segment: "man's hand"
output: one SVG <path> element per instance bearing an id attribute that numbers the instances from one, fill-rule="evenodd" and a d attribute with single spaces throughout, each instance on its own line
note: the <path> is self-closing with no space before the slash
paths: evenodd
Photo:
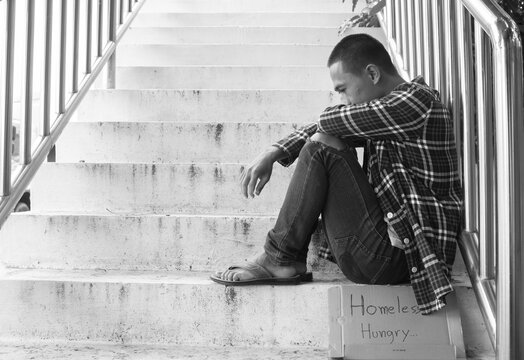
<path id="1" fill-rule="evenodd" d="M 243 170 L 240 180 L 242 193 L 246 198 L 251 197 L 253 198 L 255 194 L 258 196 L 266 184 L 270 179 L 272 172 L 274 162 L 284 157 L 285 153 L 277 147 L 272 146 L 260 154 Z"/>

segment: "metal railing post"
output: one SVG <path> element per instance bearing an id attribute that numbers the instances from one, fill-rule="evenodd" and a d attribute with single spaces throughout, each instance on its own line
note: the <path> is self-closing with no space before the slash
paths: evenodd
<path id="1" fill-rule="evenodd" d="M 423 56 L 425 60 L 424 65 L 424 69 L 423 73 L 426 81 L 430 86 L 434 86 L 434 81 L 433 52 L 432 53 L 433 45 L 433 19 L 430 12 L 431 6 L 427 0 L 421 0 L 422 17 L 423 29 L 422 27 L 423 45 Z"/>
<path id="2" fill-rule="evenodd" d="M 79 49 L 80 43 L 79 45 L 80 29 L 80 0 L 75 0 L 74 5 L 74 21 L 73 44 L 73 59 L 72 92 L 77 94 L 79 85 Z"/>
<path id="3" fill-rule="evenodd" d="M 26 39 L 25 54 L 24 58 L 25 62 L 25 78 L 23 84 L 23 89 L 22 93 L 24 97 L 21 116 L 22 121 L 20 143 L 21 164 L 28 165 L 32 161 L 31 146 L 32 146 L 31 135 L 33 112 L 33 58 L 34 36 L 34 27 L 35 7 L 34 0 L 28 0 L 27 5 L 26 28 Z"/>
<path id="4" fill-rule="evenodd" d="M 93 38 L 92 33 L 93 11 L 93 0 L 88 0 L 86 4 L 87 8 L 86 31 L 86 68 L 85 70 L 86 74 L 90 74 L 92 71 L 92 47 L 93 45 L 92 40 Z"/>
<path id="5" fill-rule="evenodd" d="M 53 1 L 47 1 L 46 6 L 45 42 L 44 71 L 43 92 L 42 90 L 43 97 L 42 112 L 43 110 L 42 118 L 41 135 L 42 137 L 49 136 L 50 132 L 51 117 L 51 99 L 52 65 L 52 42 L 53 36 L 52 32 L 53 12 Z"/>
<path id="6" fill-rule="evenodd" d="M 59 105 L 58 109 L 59 113 L 64 113 L 66 106 L 66 84 L 67 62 L 67 6 L 68 0 L 62 0 L 61 5 L 61 20 L 60 43 L 60 49 L 59 90 Z"/>
<path id="7" fill-rule="evenodd" d="M 110 0 L 109 23 L 109 42 L 116 42 L 117 36 L 117 4 L 116 0 Z M 107 89 L 114 89 L 116 85 L 116 51 L 114 51 L 112 55 L 109 59 L 107 66 Z"/>
<path id="8" fill-rule="evenodd" d="M 0 146 L 0 181 L 0 197 L 10 196 L 11 192 L 11 164 L 12 142 L 12 117 L 13 89 L 14 47 L 15 17 L 15 1 L 7 1 L 0 5 L 2 9 L 2 15 L 4 15 L 6 27 L 0 36 L 4 37 L 2 43 L 5 56 L 0 52 L 0 67 L 0 86 L 3 86 L 3 90 L 0 94 L 0 115 L 3 119 L 0 130 L 2 142 L 2 146 Z"/>
<path id="9" fill-rule="evenodd" d="M 468 65 L 472 58 L 471 15 L 465 13 L 463 3 L 457 0 L 457 35 L 459 71 L 460 76 L 461 92 L 460 100 L 462 112 L 463 132 L 463 143 L 464 151 L 463 155 L 464 195 L 464 204 L 465 212 L 464 231 L 473 232 L 477 230 L 477 211 L 478 207 L 477 200 L 477 189 L 475 147 L 475 136 L 474 105 L 471 96 L 470 90 L 474 89 L 473 82 L 473 73 Z"/>
<path id="10" fill-rule="evenodd" d="M 414 3 L 414 12 L 415 28 L 420 31 L 415 31 L 415 49 L 418 49 L 420 51 L 416 57 L 416 64 L 415 71 L 416 75 L 422 75 L 424 70 L 424 64 L 425 58 L 420 52 L 424 47 L 423 35 L 420 30 L 422 29 L 422 7 L 421 2 L 417 0 Z"/>
<path id="11" fill-rule="evenodd" d="M 475 55 L 476 81 L 477 105 L 479 157 L 479 225 L 480 277 L 484 279 L 492 278 L 494 265 L 491 241 L 494 237 L 493 226 L 492 226 L 494 218 L 493 189 L 492 175 L 495 170 L 493 166 L 493 135 L 491 119 L 493 110 L 492 107 L 493 102 L 491 91 L 493 85 L 491 81 L 491 74 L 487 72 L 491 70 L 491 54 L 488 50 L 490 44 L 482 28 L 477 24 L 475 27 Z"/>

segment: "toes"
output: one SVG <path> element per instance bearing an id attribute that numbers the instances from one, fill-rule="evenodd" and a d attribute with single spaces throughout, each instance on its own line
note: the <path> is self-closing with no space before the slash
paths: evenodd
<path id="1" fill-rule="evenodd" d="M 228 269 L 229 270 L 215 272 L 214 275 L 215 277 L 225 281 L 238 281 L 243 280 L 244 276 L 243 272 L 241 271 L 230 270 Z"/>
<path id="2" fill-rule="evenodd" d="M 234 277 L 236 276 L 236 273 L 232 271 L 230 271 L 228 275 L 228 280 L 230 281 L 234 281 Z"/>

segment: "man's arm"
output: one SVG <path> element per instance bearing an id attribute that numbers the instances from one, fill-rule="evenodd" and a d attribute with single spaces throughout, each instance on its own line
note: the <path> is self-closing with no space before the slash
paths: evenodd
<path id="1" fill-rule="evenodd" d="M 287 155 L 283 150 L 275 146 L 271 146 L 258 155 L 243 171 L 240 179 L 241 191 L 245 198 L 249 197 L 253 198 L 255 194 L 258 196 L 264 187 L 270 179 L 272 173 L 273 165 L 276 161 L 284 159 Z"/>
<path id="2" fill-rule="evenodd" d="M 413 84 L 403 91 L 395 91 L 382 98 L 361 104 L 353 105 L 340 105 L 328 108 L 322 113 L 318 122 L 318 132 L 352 140 L 356 139 L 391 140 L 403 141 L 412 138 L 418 137 L 426 122 L 427 117 L 432 107 L 434 99 L 429 92 Z"/>
<path id="3" fill-rule="evenodd" d="M 296 130 L 286 137 L 272 145 L 283 151 L 287 155 L 277 161 L 284 166 L 288 166 L 292 164 L 298 156 L 301 150 L 307 139 L 313 136 L 317 131 L 317 123 L 310 123 Z"/>
<path id="4" fill-rule="evenodd" d="M 278 161 L 284 166 L 288 166 L 295 160 L 299 153 L 307 138 L 316 133 L 317 127 L 316 123 L 311 123 L 296 130 L 286 137 L 271 146 L 258 155 L 243 171 L 240 178 L 241 192 L 247 198 L 259 194 L 270 179 L 274 163 Z"/>

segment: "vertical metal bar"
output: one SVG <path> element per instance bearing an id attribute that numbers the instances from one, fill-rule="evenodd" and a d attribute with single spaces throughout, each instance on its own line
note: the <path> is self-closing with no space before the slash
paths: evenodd
<path id="1" fill-rule="evenodd" d="M 446 71 L 446 76 L 448 87 L 448 98 L 442 98 L 453 116 L 454 124 L 454 130 L 459 166 L 460 177 L 462 180 L 462 125 L 460 116 L 460 104 L 459 100 L 460 94 L 460 83 L 456 80 L 459 78 L 458 73 L 457 48 L 457 40 L 456 7 L 453 0 L 444 0 L 444 25 L 446 37 L 445 41 L 446 47 Z"/>
<path id="2" fill-rule="evenodd" d="M 64 113 L 66 105 L 66 80 L 67 46 L 67 0 L 62 0 L 61 13 L 61 27 L 60 54 L 60 59 L 59 92 L 59 113 Z"/>
<path id="3" fill-rule="evenodd" d="M 446 72 L 444 66 L 447 55 L 446 52 L 444 28 L 444 9 L 442 1 L 432 1 L 433 11 L 433 17 L 435 21 L 433 36 L 434 42 L 434 65 L 435 87 L 439 90 L 442 99 L 446 99 L 448 96 L 448 91 L 446 77 Z"/>
<path id="4" fill-rule="evenodd" d="M 24 60 L 25 62 L 25 76 L 22 93 L 24 97 L 21 116 L 22 121 L 21 126 L 20 149 L 21 163 L 24 165 L 30 164 L 32 159 L 31 150 L 32 120 L 33 114 L 32 110 L 33 100 L 33 70 L 34 36 L 34 27 L 35 7 L 34 0 L 27 0 L 26 33 L 26 44 Z"/>
<path id="5" fill-rule="evenodd" d="M 409 27 L 410 23 L 407 14 L 407 7 L 406 0 L 402 0 L 400 3 L 400 11 L 401 15 L 400 19 L 401 25 L 401 39 L 402 37 L 401 44 L 402 44 L 401 49 L 402 60 L 404 65 L 405 70 L 409 71 L 409 53 L 412 49 L 409 48 L 408 39 L 408 34 L 410 31 Z"/>
<path id="6" fill-rule="evenodd" d="M 458 55 L 461 89 L 461 96 L 464 142 L 463 154 L 464 166 L 463 172 L 464 178 L 464 187 L 465 231 L 475 232 L 478 228 L 477 223 L 477 192 L 475 154 L 475 127 L 473 102 L 471 101 L 470 90 L 473 89 L 473 76 L 471 67 L 469 66 L 472 58 L 471 33 L 471 17 L 468 12 L 467 17 L 461 1 L 456 2 L 457 10 L 457 33 Z"/>
<path id="7" fill-rule="evenodd" d="M 119 5 L 119 24 L 123 24 L 124 20 L 124 0 L 120 0 Z"/>
<path id="8" fill-rule="evenodd" d="M 476 24 L 475 29 L 475 58 L 476 80 L 477 106 L 478 130 L 479 158 L 479 241 L 480 263 L 480 277 L 485 279 L 489 277 L 489 273 L 493 265 L 491 250 L 491 243 L 493 234 L 491 225 L 493 208 L 492 197 L 492 186 L 491 179 L 493 158 L 492 157 L 492 145 L 491 118 L 489 110 L 492 99 L 488 98 L 487 87 L 492 85 L 488 80 L 491 70 L 488 66 L 486 48 L 490 44 L 486 44 L 485 34 L 481 27 Z"/>
<path id="9" fill-rule="evenodd" d="M 45 38 L 45 49 L 44 70 L 43 93 L 43 102 L 42 107 L 43 111 L 41 133 L 41 137 L 49 136 L 50 132 L 50 126 L 51 122 L 50 118 L 51 110 L 51 92 L 52 66 L 52 42 L 53 36 L 52 32 L 53 14 L 53 1 L 47 1 L 46 6 L 46 15 Z"/>
<path id="10" fill-rule="evenodd" d="M 115 42 L 117 38 L 117 27 L 118 29 L 117 20 L 117 1 L 115 0 L 109 0 L 110 2 L 109 7 L 110 5 L 109 12 L 109 41 L 111 42 Z"/>
<path id="11" fill-rule="evenodd" d="M 422 30 L 423 26 L 422 21 L 422 6 L 420 0 L 416 0 L 414 3 L 414 8 L 413 8 L 415 23 L 415 29 L 414 33 L 415 39 L 415 45 L 416 53 L 414 50 L 413 54 L 416 54 L 415 75 L 423 75 L 424 63 L 425 59 L 423 53 L 424 44 Z"/>
<path id="12" fill-rule="evenodd" d="M 386 0 L 385 13 L 387 30 L 387 36 L 389 41 L 393 40 L 395 37 L 395 25 L 394 21 L 395 15 L 395 8 L 393 5 L 393 0 Z"/>
<path id="13" fill-rule="evenodd" d="M 98 29 L 97 33 L 98 37 L 97 46 L 97 57 L 101 57 L 102 56 L 103 48 L 103 19 L 104 13 L 103 4 L 104 0 L 98 0 Z"/>
<path id="14" fill-rule="evenodd" d="M 117 4 L 116 0 L 110 0 L 109 23 L 109 42 L 116 42 L 117 36 Z M 109 60 L 107 66 L 107 89 L 114 89 L 116 85 L 116 48 Z"/>
<path id="15" fill-rule="evenodd" d="M 414 0 L 408 0 L 406 5 L 407 9 L 407 16 L 405 21 L 409 29 L 407 36 L 408 59 L 406 59 L 408 66 L 408 72 L 413 79 L 417 74 L 416 63 L 415 56 L 416 58 L 415 38 L 415 34 L 417 31 L 416 24 L 416 20 L 414 14 Z"/>
<path id="16" fill-rule="evenodd" d="M 453 17 L 454 9 L 451 5 L 451 0 L 443 0 L 442 8 L 443 10 L 443 18 L 442 25 L 444 53 L 447 55 L 442 58 L 443 69 L 442 74 L 444 78 L 443 84 L 446 89 L 445 96 L 441 96 L 443 101 L 450 110 L 452 106 L 453 91 L 452 90 L 453 85 L 456 81 L 457 77 L 452 75 L 455 64 L 451 60 L 453 56 L 453 41 L 455 32 L 453 28 L 454 26 L 452 18 Z"/>
<path id="17" fill-rule="evenodd" d="M 133 5 L 133 1 L 132 0 L 128 0 L 128 12 L 132 12 Z"/>
<path id="18" fill-rule="evenodd" d="M 433 49 L 434 46 L 433 41 L 433 19 L 430 13 L 430 5 L 427 0 L 422 0 L 422 16 L 423 26 L 424 46 L 424 50 L 423 55 L 425 59 L 424 76 L 426 81 L 429 85 L 434 86 L 434 82 Z"/>
<path id="19" fill-rule="evenodd" d="M 80 43 L 79 45 L 80 23 L 80 0 L 75 0 L 74 5 L 74 25 L 73 56 L 73 80 L 72 89 L 73 93 L 78 93 L 79 65 L 79 49 Z"/>
<path id="20" fill-rule="evenodd" d="M 4 94 L 0 96 L 0 113 L 3 118 L 1 125 L 2 142 L 3 146 L 0 146 L 0 197 L 6 196 L 10 195 L 11 187 L 11 163 L 12 141 L 12 114 L 13 92 L 14 45 L 15 19 L 15 1 L 8 1 L 1 5 L 6 7 L 5 16 L 6 14 L 6 28 L 1 36 L 5 36 L 4 49 L 2 49 L 5 55 L 0 72 L 2 76 L 0 79 L 0 86 L 4 86 Z"/>
<path id="21" fill-rule="evenodd" d="M 402 53 L 402 15 L 400 9 L 401 0 L 394 0 L 395 2 L 395 7 L 394 5 L 395 11 L 395 40 L 396 50 L 399 55 L 403 54 Z"/>
<path id="22" fill-rule="evenodd" d="M 441 17 L 440 8 L 440 1 L 430 1 L 430 16 L 433 20 L 432 34 L 432 38 L 433 50 L 431 56 L 433 60 L 433 86 L 441 92 L 440 81 L 441 66 L 440 59 L 440 50 L 441 52 L 440 43 L 441 34 L 440 21 Z"/>
<path id="23" fill-rule="evenodd" d="M 92 70 L 92 37 L 93 39 L 92 32 L 93 10 L 93 0 L 87 0 L 87 19 L 86 42 L 86 74 L 91 74 Z"/>

